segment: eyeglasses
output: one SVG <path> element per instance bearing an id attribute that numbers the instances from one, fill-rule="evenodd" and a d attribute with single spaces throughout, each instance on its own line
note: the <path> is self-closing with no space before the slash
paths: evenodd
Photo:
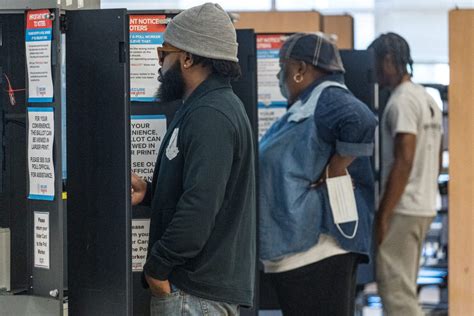
<path id="1" fill-rule="evenodd" d="M 163 64 L 165 57 L 170 54 L 174 53 L 178 53 L 183 52 L 183 51 L 177 48 L 170 46 L 164 46 L 162 47 L 157 47 L 157 51 L 160 64 Z"/>

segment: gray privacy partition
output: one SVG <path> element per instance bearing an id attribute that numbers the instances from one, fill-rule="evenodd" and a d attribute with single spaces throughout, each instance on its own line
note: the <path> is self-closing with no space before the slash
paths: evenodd
<path id="1" fill-rule="evenodd" d="M 126 9 L 67 12 L 66 69 L 67 76 L 68 184 L 68 256 L 69 310 L 72 315 L 132 315 L 131 229 L 130 170 L 130 118 L 128 46 L 129 41 L 128 20 Z"/>

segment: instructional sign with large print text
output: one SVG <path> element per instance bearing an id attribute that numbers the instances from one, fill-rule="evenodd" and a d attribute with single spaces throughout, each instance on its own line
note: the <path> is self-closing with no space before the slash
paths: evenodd
<path id="1" fill-rule="evenodd" d="M 51 107 L 28 107 L 28 157 L 29 189 L 29 199 L 54 201 L 55 191 L 55 173 L 53 159 L 54 127 L 54 109 Z"/>
<path id="2" fill-rule="evenodd" d="M 146 180 L 151 182 L 160 146 L 167 129 L 166 120 L 166 116 L 162 115 L 131 115 L 131 153 L 132 171 Z"/>

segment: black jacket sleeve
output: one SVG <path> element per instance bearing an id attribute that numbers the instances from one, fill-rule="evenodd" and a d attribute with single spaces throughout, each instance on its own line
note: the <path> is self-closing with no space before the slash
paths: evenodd
<path id="1" fill-rule="evenodd" d="M 178 138 L 178 145 L 184 156 L 183 181 L 183 193 L 179 200 L 172 220 L 162 237 L 153 245 L 144 270 L 147 275 L 160 280 L 166 280 L 173 267 L 183 264 L 187 260 L 198 255 L 205 245 L 213 229 L 216 215 L 223 206 L 226 188 L 233 162 L 236 134 L 235 127 L 225 115 L 215 108 L 204 106 L 191 111 L 182 123 Z"/>

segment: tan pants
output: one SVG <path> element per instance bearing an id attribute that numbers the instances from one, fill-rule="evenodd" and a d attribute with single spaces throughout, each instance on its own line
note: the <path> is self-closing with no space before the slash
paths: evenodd
<path id="1" fill-rule="evenodd" d="M 420 256 L 424 239 L 434 217 L 421 217 L 395 214 L 391 220 L 387 234 L 379 248 L 376 259 L 376 273 L 379 295 L 381 296 L 385 315 L 392 316 L 418 316 L 423 315 L 422 310 L 418 303 L 418 299 L 416 282 L 419 269 Z"/>

